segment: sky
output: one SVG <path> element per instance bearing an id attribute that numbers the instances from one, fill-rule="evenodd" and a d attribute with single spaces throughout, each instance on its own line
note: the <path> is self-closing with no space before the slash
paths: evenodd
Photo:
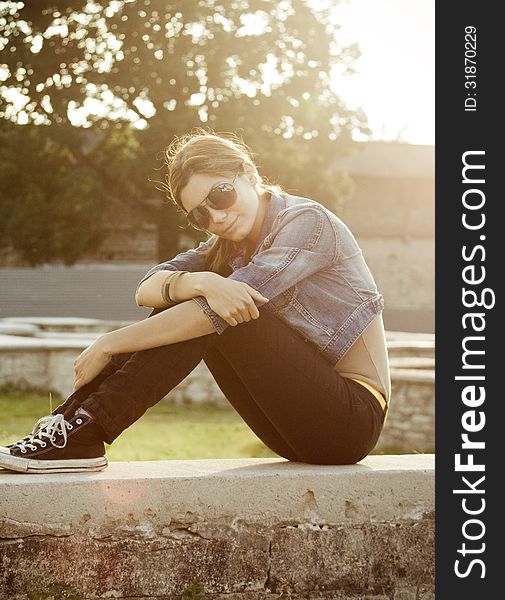
<path id="1" fill-rule="evenodd" d="M 373 134 L 371 139 L 384 140 L 399 139 L 414 144 L 434 144 L 435 133 L 434 80 L 435 61 L 434 56 L 434 0 L 347 0 L 338 4 L 335 10 L 342 27 L 339 37 L 343 42 L 358 42 L 362 55 L 356 62 L 357 75 L 341 77 L 334 81 L 334 90 L 352 107 L 361 106 L 367 115 Z"/>

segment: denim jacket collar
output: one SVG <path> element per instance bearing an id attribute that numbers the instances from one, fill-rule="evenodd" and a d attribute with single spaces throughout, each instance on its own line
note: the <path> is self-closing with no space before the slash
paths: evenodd
<path id="1" fill-rule="evenodd" d="M 286 201 L 282 196 L 272 191 L 271 191 L 264 218 L 260 230 L 257 243 L 252 253 L 252 257 L 257 253 L 263 241 L 271 231 L 275 219 L 280 211 L 286 208 Z M 240 268 L 246 264 L 245 258 L 247 249 L 247 242 L 243 241 L 238 243 L 237 244 L 237 252 L 230 258 L 229 263 L 232 268 Z"/>

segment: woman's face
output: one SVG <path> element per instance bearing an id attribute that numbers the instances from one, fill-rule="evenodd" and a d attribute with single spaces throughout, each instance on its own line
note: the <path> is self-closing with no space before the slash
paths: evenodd
<path id="1" fill-rule="evenodd" d="M 237 242 L 245 240 L 256 241 L 265 214 L 266 202 L 264 197 L 260 195 L 247 174 L 241 173 L 235 178 L 234 185 L 237 195 L 236 202 L 229 208 L 222 210 L 218 210 L 211 207 L 206 202 L 205 206 L 210 215 L 208 231 L 218 236 Z M 219 183 L 226 182 L 232 183 L 234 178 L 204 174 L 194 174 L 190 178 L 186 186 L 181 190 L 180 199 L 183 207 L 188 213 L 202 203 L 206 198 L 213 186 Z"/>

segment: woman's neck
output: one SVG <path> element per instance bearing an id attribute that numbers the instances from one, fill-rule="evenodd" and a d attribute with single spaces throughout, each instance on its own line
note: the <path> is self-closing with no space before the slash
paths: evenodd
<path id="1" fill-rule="evenodd" d="M 248 253 L 250 248 L 252 252 L 256 246 L 259 240 L 259 235 L 266 215 L 268 204 L 270 197 L 270 192 L 266 191 L 261 194 L 258 194 L 259 199 L 258 210 L 257 216 L 253 228 L 250 233 L 245 240 Z"/>

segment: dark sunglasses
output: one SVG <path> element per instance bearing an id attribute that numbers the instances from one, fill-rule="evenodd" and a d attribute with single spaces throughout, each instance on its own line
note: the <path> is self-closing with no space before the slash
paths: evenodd
<path id="1" fill-rule="evenodd" d="M 222 182 L 218 183 L 213 186 L 204 200 L 195 208 L 186 215 L 190 225 L 196 229 L 203 231 L 208 230 L 210 222 L 210 214 L 206 206 L 216 210 L 224 210 L 231 207 L 236 202 L 237 194 L 234 184 L 238 174 L 237 172 L 232 183 L 226 182 Z"/>

